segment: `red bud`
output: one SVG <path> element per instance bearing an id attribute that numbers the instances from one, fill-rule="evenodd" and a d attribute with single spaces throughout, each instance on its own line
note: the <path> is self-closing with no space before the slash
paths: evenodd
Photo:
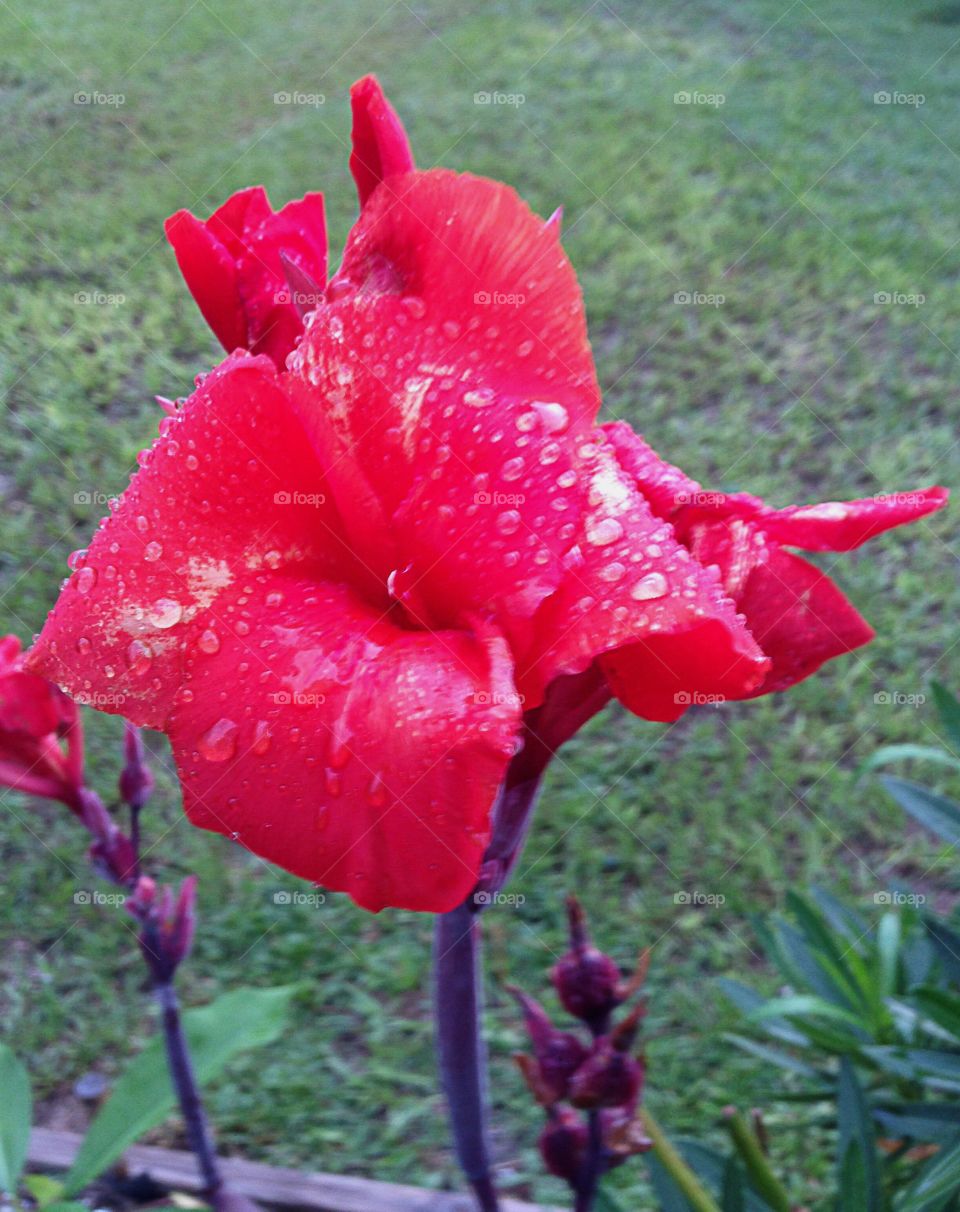
<path id="1" fill-rule="evenodd" d="M 587 1056 L 587 1050 L 582 1043 L 574 1034 L 557 1029 L 539 1003 L 515 987 L 510 987 L 510 991 L 523 1009 L 526 1026 L 532 1042 L 541 1077 L 546 1086 L 554 1092 L 554 1101 L 566 1096 L 570 1078 Z"/>
<path id="2" fill-rule="evenodd" d="M 620 1003 L 621 974 L 614 961 L 594 946 L 588 936 L 584 914 L 576 898 L 570 897 L 567 902 L 569 918 L 571 947 L 552 969 L 552 979 L 561 1001 L 568 1012 L 584 1021 L 596 1032 L 604 1030 L 611 1011 Z"/>
<path id="3" fill-rule="evenodd" d="M 541 1135 L 539 1143 L 540 1151 L 549 1172 L 573 1185 L 578 1181 L 588 1142 L 588 1129 L 582 1118 L 573 1109 L 560 1107 L 551 1110 L 550 1118 Z"/>

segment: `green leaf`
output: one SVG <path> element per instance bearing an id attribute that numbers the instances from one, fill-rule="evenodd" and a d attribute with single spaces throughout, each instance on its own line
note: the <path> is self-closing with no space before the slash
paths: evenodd
<path id="1" fill-rule="evenodd" d="M 896 1212 L 940 1212 L 960 1191 L 960 1140 L 950 1148 L 942 1151 L 923 1167 L 919 1176 L 895 1201 Z"/>
<path id="2" fill-rule="evenodd" d="M 23 1186 L 40 1206 L 45 1208 L 63 1194 L 64 1187 L 62 1182 L 46 1175 L 38 1174 L 25 1175 L 21 1181 Z"/>
<path id="3" fill-rule="evenodd" d="M 833 930 L 842 935 L 850 942 L 856 944 L 869 932 L 869 924 L 861 915 L 827 891 L 817 886 L 812 886 L 809 891 L 811 896 L 816 902 L 821 912 Z"/>
<path id="4" fill-rule="evenodd" d="M 877 975 L 880 995 L 884 998 L 892 996 L 898 987 L 899 962 L 902 934 L 900 913 L 888 912 L 883 915 L 877 928 L 877 950 L 878 956 Z"/>
<path id="5" fill-rule="evenodd" d="M 839 1137 L 838 1148 L 838 1212 L 877 1212 L 880 1207 L 880 1190 L 878 1162 L 873 1121 L 869 1107 L 853 1066 L 848 1057 L 842 1057 L 840 1064 L 837 1091 L 837 1106 Z"/>
<path id="6" fill-rule="evenodd" d="M 73 1195 L 106 1170 L 132 1142 L 164 1120 L 176 1103 L 168 1073 L 163 1040 L 156 1036 L 131 1064 L 92 1123 L 66 1180 L 66 1192 Z M 296 985 L 262 989 L 253 988 L 233 990 L 205 1007 L 185 1011 L 182 1019 L 199 1085 L 209 1081 L 239 1052 L 271 1042 L 281 1034 Z"/>
<path id="7" fill-rule="evenodd" d="M 744 1016 L 748 1016 L 755 1010 L 767 1004 L 767 999 L 748 987 L 728 978 L 720 978 L 717 983 L 721 990 L 733 1004 Z M 785 1043 L 801 1048 L 809 1047 L 809 1041 L 803 1034 L 785 1020 L 767 1020 L 762 1025 L 764 1030 L 770 1035 Z"/>
<path id="8" fill-rule="evenodd" d="M 855 1013 L 822 998 L 811 994 L 793 994 L 771 1000 L 748 1015 L 750 1021 L 761 1022 L 768 1018 L 792 1018 L 810 1015 L 820 1017 L 852 1027 L 859 1038 L 867 1038 L 861 1027 L 861 1021 Z"/>
<path id="9" fill-rule="evenodd" d="M 902 760 L 924 760 L 956 769 L 960 767 L 960 759 L 945 750 L 936 747 L 909 743 L 887 745 L 878 750 L 862 764 L 858 773 L 865 774 L 883 765 Z"/>
<path id="10" fill-rule="evenodd" d="M 953 1091 L 960 1091 L 960 1054 L 930 1049 L 906 1049 L 889 1046 L 872 1046 L 861 1049 L 864 1055 L 885 1071 L 937 1088 Z"/>
<path id="11" fill-rule="evenodd" d="M 901 807 L 920 824 L 951 845 L 960 844 L 960 806 L 954 801 L 936 793 L 919 784 L 893 776 L 883 776 L 880 781 Z"/>
<path id="12" fill-rule="evenodd" d="M 32 1119 L 32 1099 L 28 1075 L 23 1065 L 7 1046 L 0 1044 L 0 1159 L 0 1191 L 15 1193 L 26 1160 Z"/>
<path id="13" fill-rule="evenodd" d="M 935 704 L 943 727 L 951 744 L 960 750 L 960 700 L 939 681 L 934 680 L 931 684 L 931 688 Z"/>
<path id="14" fill-rule="evenodd" d="M 934 988 L 922 988 L 914 991 L 913 1000 L 920 1010 L 951 1036 L 955 1044 L 960 1048 L 960 995 L 953 990 Z"/>
<path id="15" fill-rule="evenodd" d="M 943 920 L 928 915 L 922 919 L 928 937 L 936 952 L 946 976 L 954 983 L 960 983 L 960 936 L 944 924 Z"/>
<path id="16" fill-rule="evenodd" d="M 766 1062 L 806 1078 L 819 1079 L 823 1076 L 816 1068 L 791 1055 L 748 1038 L 731 1033 L 727 1033 L 724 1038 L 742 1050 Z"/>
<path id="17" fill-rule="evenodd" d="M 896 1111 L 874 1110 L 874 1118 L 881 1126 L 885 1135 L 895 1139 L 907 1138 L 914 1142 L 923 1144 L 934 1143 L 939 1144 L 952 1143 L 960 1132 L 960 1105 L 952 1104 L 918 1103 L 899 1106 Z"/>

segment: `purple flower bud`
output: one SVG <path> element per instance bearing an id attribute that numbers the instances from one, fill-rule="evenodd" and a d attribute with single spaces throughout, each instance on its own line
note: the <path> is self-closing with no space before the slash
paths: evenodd
<path id="1" fill-rule="evenodd" d="M 584 1021 L 596 1032 L 604 1031 L 611 1011 L 620 1003 L 621 973 L 613 960 L 593 946 L 588 935 L 583 911 L 576 898 L 570 897 L 567 902 L 570 927 L 570 949 L 553 967 L 551 976 L 559 997 L 567 1011 Z"/>
<path id="2" fill-rule="evenodd" d="M 643 1065 L 629 1054 L 643 1008 L 638 1007 L 607 1036 L 599 1037 L 591 1053 L 571 1078 L 569 1090 L 570 1101 L 577 1107 L 588 1108 L 634 1106 L 641 1092 L 644 1074 Z"/>
<path id="3" fill-rule="evenodd" d="M 549 1172 L 574 1186 L 578 1181 L 588 1142 L 588 1130 L 582 1118 L 569 1107 L 551 1108 L 549 1120 L 540 1137 L 539 1146 L 542 1157 Z"/>
<path id="4" fill-rule="evenodd" d="M 145 760 L 145 750 L 140 729 L 126 721 L 124 737 L 124 755 L 125 763 L 119 779 L 119 792 L 124 802 L 137 812 L 143 807 L 153 790 L 155 784 L 153 776 Z"/>
<path id="5" fill-rule="evenodd" d="M 554 1095 L 554 1101 L 566 1097 L 571 1076 L 587 1057 L 587 1050 L 582 1043 L 574 1034 L 557 1029 L 539 1003 L 514 986 L 508 988 L 523 1009 L 526 1027 L 531 1039 L 541 1078 Z"/>

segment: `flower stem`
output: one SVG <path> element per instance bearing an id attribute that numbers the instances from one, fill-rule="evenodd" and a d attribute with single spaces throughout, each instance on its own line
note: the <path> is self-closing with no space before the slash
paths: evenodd
<path id="1" fill-rule="evenodd" d="M 758 1138 L 743 1116 L 733 1108 L 728 1108 L 724 1114 L 725 1125 L 755 1187 L 772 1209 L 778 1212 L 790 1212 L 791 1206 L 789 1196 L 772 1169 L 760 1145 Z"/>
<path id="2" fill-rule="evenodd" d="M 666 1135 L 663 1130 L 647 1108 L 643 1107 L 640 1113 L 648 1135 L 653 1142 L 656 1156 L 675 1184 L 686 1198 L 694 1212 L 719 1212 L 718 1206 Z"/>
<path id="3" fill-rule="evenodd" d="M 576 1189 L 575 1212 L 589 1212 L 593 1207 L 604 1166 L 604 1147 L 600 1111 L 591 1110 L 588 1117 L 589 1136 L 587 1152 Z"/>
<path id="4" fill-rule="evenodd" d="M 457 908 L 437 917 L 434 951 L 435 1006 L 437 1050 L 442 1084 L 447 1098 L 451 1128 L 458 1161 L 473 1189 L 482 1212 L 498 1212 L 499 1204 L 490 1171 L 490 1154 L 487 1137 L 486 1053 L 480 1026 L 482 1003 L 479 918 L 468 901 Z"/>
<path id="5" fill-rule="evenodd" d="M 201 1099 L 181 1019 L 178 997 L 172 983 L 158 982 L 153 988 L 162 1012 L 162 1024 L 169 1069 L 185 1125 L 190 1146 L 197 1159 L 205 1189 L 204 1194 L 208 1197 L 216 1196 L 223 1185 L 212 1137 Z"/>

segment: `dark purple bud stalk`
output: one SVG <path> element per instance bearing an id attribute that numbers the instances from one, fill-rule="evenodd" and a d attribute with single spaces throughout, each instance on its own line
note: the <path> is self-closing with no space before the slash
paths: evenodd
<path id="1" fill-rule="evenodd" d="M 638 1006 L 631 1014 L 614 1028 L 610 1034 L 597 1040 L 591 1053 L 574 1075 L 570 1083 L 570 1100 L 575 1106 L 588 1109 L 634 1105 L 640 1093 L 644 1074 L 643 1065 L 629 1054 L 644 1009 Z"/>
<path id="2" fill-rule="evenodd" d="M 552 980 L 562 1003 L 569 1013 L 585 1022 L 596 1036 L 606 1031 L 611 1013 L 620 1002 L 621 973 L 615 962 L 592 944 L 587 931 L 584 913 L 577 899 L 571 896 L 567 900 L 570 936 L 570 949 L 552 969 Z"/>
<path id="3" fill-rule="evenodd" d="M 99 797 L 91 790 L 83 787 L 78 794 L 79 811 L 80 819 L 92 838 L 89 855 L 95 870 L 105 878 L 116 884 L 129 886 L 134 878 L 136 863 L 136 854 L 131 840 L 116 826 Z"/>
<path id="4" fill-rule="evenodd" d="M 540 1075 L 545 1086 L 553 1092 L 553 1102 L 566 1097 L 571 1077 L 587 1057 L 587 1050 L 579 1039 L 571 1033 L 561 1031 L 555 1027 L 540 1004 L 513 985 L 507 989 L 516 999 L 523 1010 L 526 1027 L 531 1039 Z"/>
<path id="5" fill-rule="evenodd" d="M 549 1120 L 540 1136 L 539 1148 L 548 1171 L 573 1186 L 577 1184 L 583 1166 L 588 1144 L 588 1128 L 581 1116 L 569 1107 L 553 1107 L 548 1112 Z"/>

